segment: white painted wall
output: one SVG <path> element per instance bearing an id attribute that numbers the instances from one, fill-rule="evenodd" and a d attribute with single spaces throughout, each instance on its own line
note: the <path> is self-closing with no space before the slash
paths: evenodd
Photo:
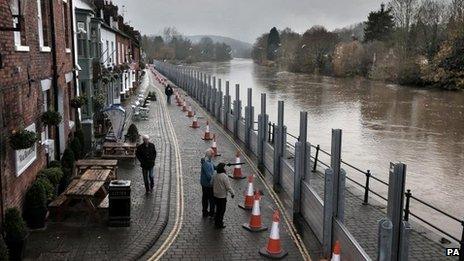
<path id="1" fill-rule="evenodd" d="M 104 27 L 101 27 L 101 37 L 102 55 L 101 62 L 107 67 L 109 67 L 116 63 L 116 36 L 114 32 Z M 108 51 L 107 48 L 107 40 L 108 42 Z"/>

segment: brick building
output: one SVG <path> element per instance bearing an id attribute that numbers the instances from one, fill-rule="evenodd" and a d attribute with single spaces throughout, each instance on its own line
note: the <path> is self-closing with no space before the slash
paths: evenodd
<path id="1" fill-rule="evenodd" d="M 72 0 L 0 0 L 0 180 L 1 190 L 0 209 L 2 216 L 6 207 L 21 207 L 24 195 L 30 184 L 34 181 L 39 170 L 45 167 L 48 161 L 59 158 L 66 147 L 70 136 L 75 128 L 75 117 L 76 113 L 73 108 L 69 106 L 70 99 L 75 96 L 75 80 L 73 54 Z M 9 138 L 12 133 L 24 128 L 40 134 L 41 139 L 31 148 L 23 150 L 13 150 L 9 144 Z M 59 126 L 44 126 L 40 119 L 41 114 L 47 110 L 58 111 L 64 118 Z M 20 31 L 12 31 L 11 27 L 17 27 Z"/>

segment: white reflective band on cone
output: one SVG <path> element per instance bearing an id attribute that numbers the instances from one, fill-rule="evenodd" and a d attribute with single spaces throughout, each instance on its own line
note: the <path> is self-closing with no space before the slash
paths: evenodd
<path id="1" fill-rule="evenodd" d="M 256 200 L 255 198 L 252 210 L 252 215 L 257 216 L 259 216 L 260 215 L 260 211 L 259 200 Z"/>
<path id="2" fill-rule="evenodd" d="M 251 182 L 249 182 L 247 193 L 247 196 L 253 196 L 253 183 Z"/>
<path id="3" fill-rule="evenodd" d="M 209 127 L 209 125 L 206 125 L 206 132 L 209 133 L 210 132 Z"/>
<path id="4" fill-rule="evenodd" d="M 280 239 L 279 230 L 278 225 L 279 227 L 279 223 L 274 221 L 273 220 L 270 236 L 270 238 L 276 240 Z"/>
<path id="5" fill-rule="evenodd" d="M 236 163 L 240 163 L 240 157 L 236 157 Z M 240 167 L 241 169 L 241 165 L 236 165 L 235 168 L 239 169 Z"/>

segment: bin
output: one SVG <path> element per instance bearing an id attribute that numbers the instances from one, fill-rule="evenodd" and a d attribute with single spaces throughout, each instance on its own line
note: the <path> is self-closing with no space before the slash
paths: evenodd
<path id="1" fill-rule="evenodd" d="M 127 180 L 112 180 L 109 185 L 108 197 L 109 201 L 109 206 L 108 216 L 109 226 L 122 227 L 130 226 L 131 212 L 131 181 Z"/>

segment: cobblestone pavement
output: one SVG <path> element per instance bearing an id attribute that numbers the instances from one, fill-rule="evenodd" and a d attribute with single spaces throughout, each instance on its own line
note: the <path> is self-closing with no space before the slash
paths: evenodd
<path id="1" fill-rule="evenodd" d="M 370 199 L 370 205 L 363 205 L 363 196 L 357 188 L 347 185 L 345 207 L 345 224 L 349 230 L 373 260 L 377 260 L 377 241 L 378 227 L 377 222 L 382 218 L 386 216 L 386 206 Z M 412 223 L 413 230 L 410 236 L 410 245 L 409 254 L 410 260 L 457 260 L 457 258 L 445 256 L 445 247 L 423 235 L 422 232 L 418 232 L 418 228 L 419 224 Z M 320 197 L 324 199 L 324 180 L 321 172 L 316 172 L 310 180 L 311 187 L 315 188 Z M 419 227 L 419 230 L 424 230 Z"/>
<path id="2" fill-rule="evenodd" d="M 85 215 L 74 213 L 66 217 L 65 222 L 55 223 L 49 222 L 46 229 L 42 231 L 33 231 L 27 241 L 25 257 L 26 260 L 135 260 L 142 256 L 155 242 L 159 237 L 167 224 L 170 188 L 172 161 L 171 143 L 166 130 L 166 122 L 159 102 L 153 102 L 150 106 L 150 113 L 149 120 L 136 122 L 139 132 L 151 135 L 158 152 L 155 167 L 155 194 L 145 195 L 142 176 L 138 161 L 134 167 L 130 162 L 119 163 L 118 178 L 131 180 L 132 184 L 131 188 L 132 212 L 131 226 L 127 228 L 109 228 L 105 224 L 97 223 Z M 149 84 L 146 80 L 143 84 Z"/>
<path id="3" fill-rule="evenodd" d="M 230 180 L 237 196 L 233 199 L 228 198 L 225 220 L 226 229 L 216 230 L 211 219 L 202 217 L 201 206 L 201 187 L 199 183 L 200 175 L 200 160 L 204 155 L 205 150 L 211 146 L 211 142 L 206 142 L 201 139 L 204 129 L 205 119 L 200 119 L 201 129 L 193 129 L 189 127 L 192 120 L 174 104 L 168 106 L 168 110 L 171 116 L 180 147 L 182 157 L 184 193 L 184 208 L 183 224 L 179 234 L 174 242 L 163 256 L 161 260 L 258 260 L 265 259 L 258 254 L 260 248 L 266 245 L 269 235 L 269 231 L 258 233 L 251 233 L 242 228 L 242 224 L 249 222 L 249 213 L 239 208 L 238 204 L 244 200 L 243 194 L 247 185 L 247 180 Z M 236 147 L 219 131 L 213 122 L 210 126 L 212 133 L 215 133 L 218 141 L 218 149 L 222 156 L 216 158 L 214 162 L 234 162 Z M 289 234 L 287 226 L 282 222 L 280 226 L 280 234 L 283 248 L 289 252 L 287 260 L 303 260 L 302 256 L 296 245 Z M 263 190 L 264 196 L 261 202 L 261 212 L 264 224 L 270 228 L 272 214 L 276 206 L 260 181 L 255 179 L 255 188 Z M 173 218 L 170 218 L 169 223 L 163 235 L 154 247 L 146 254 L 147 258 L 157 250 L 167 236 L 165 235 L 173 226 Z M 242 170 L 245 175 L 253 174 L 253 170 L 247 165 L 243 165 Z M 193 104 L 201 117 L 198 105 Z M 171 206 L 176 201 L 172 197 Z M 169 214 L 173 217 L 173 211 Z"/>

